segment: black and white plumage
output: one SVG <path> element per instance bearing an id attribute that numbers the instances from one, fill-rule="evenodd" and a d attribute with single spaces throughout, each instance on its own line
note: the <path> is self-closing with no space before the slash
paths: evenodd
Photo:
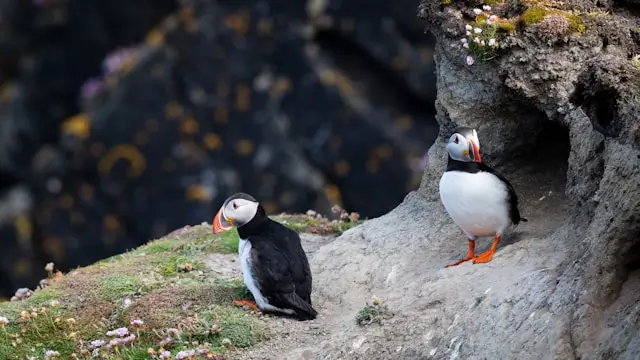
<path id="1" fill-rule="evenodd" d="M 441 178 L 439 186 L 441 200 L 445 208 L 454 221 L 465 233 L 469 241 L 469 251 L 467 257 L 449 266 L 459 265 L 463 262 L 471 260 L 475 263 L 483 263 L 491 260 L 503 233 L 510 226 L 527 220 L 521 216 L 518 207 L 518 197 L 511 183 L 501 174 L 482 162 L 480 152 L 480 145 L 476 130 L 468 127 L 460 127 L 455 129 L 446 146 L 448 157 L 447 167 Z M 494 242 L 487 252 L 474 256 L 476 238 L 485 236 L 494 236 Z"/>
<path id="2" fill-rule="evenodd" d="M 216 215 L 213 222 L 213 232 L 218 233 L 231 229 L 235 224 L 240 238 L 239 253 L 244 282 L 254 297 L 255 305 L 240 301 L 235 303 L 258 307 L 261 312 L 275 312 L 294 316 L 300 320 L 311 320 L 317 316 L 317 311 L 311 306 L 312 275 L 306 254 L 301 245 L 300 237 L 296 232 L 269 218 L 264 209 L 253 197 L 244 193 L 237 193 L 228 198 Z"/>

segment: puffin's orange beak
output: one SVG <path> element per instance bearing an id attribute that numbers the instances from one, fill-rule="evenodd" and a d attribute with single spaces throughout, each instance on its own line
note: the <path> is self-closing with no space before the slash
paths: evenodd
<path id="1" fill-rule="evenodd" d="M 212 229 L 214 234 L 218 234 L 231 229 L 233 227 L 231 223 L 225 219 L 223 215 L 222 214 L 222 207 L 217 213 L 214 218 L 213 221 Z"/>
<path id="2" fill-rule="evenodd" d="M 473 155 L 473 161 L 479 163 L 481 163 L 481 157 L 478 146 L 474 140 L 470 138 L 467 139 L 469 143 L 471 148 L 470 151 Z"/>

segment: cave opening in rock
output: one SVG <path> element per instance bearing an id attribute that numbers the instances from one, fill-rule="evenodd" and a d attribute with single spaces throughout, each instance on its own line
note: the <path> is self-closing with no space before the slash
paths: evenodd
<path id="1" fill-rule="evenodd" d="M 520 143 L 518 147 L 510 150 L 504 161 L 504 165 L 498 169 L 511 181 L 519 198 L 521 216 L 529 219 L 525 226 L 543 237 L 549 235 L 565 223 L 570 214 L 568 199 L 565 194 L 570 147 L 569 130 L 558 122 L 548 120 L 542 113 L 532 140 Z M 516 242 L 522 234 L 516 231 L 516 235 L 511 235 L 506 239 L 506 243 Z"/>

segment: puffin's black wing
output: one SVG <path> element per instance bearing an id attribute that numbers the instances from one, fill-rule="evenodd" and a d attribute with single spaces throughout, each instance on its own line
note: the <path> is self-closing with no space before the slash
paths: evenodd
<path id="1" fill-rule="evenodd" d="M 494 169 L 482 162 L 478 164 L 478 169 L 492 174 L 499 178 L 503 182 L 505 183 L 508 192 L 508 196 L 507 200 L 509 205 L 509 212 L 512 223 L 515 225 L 519 224 L 521 220 L 527 223 L 528 219 L 521 217 L 518 207 L 518 198 L 514 188 L 510 182 L 501 174 Z"/>
<path id="2" fill-rule="evenodd" d="M 297 233 L 275 222 L 283 228 L 258 235 L 252 235 L 249 239 L 252 245 L 251 256 L 253 273 L 262 293 L 273 306 L 295 310 L 299 319 L 313 319 L 318 315 L 311 305 L 310 297 L 312 284 L 312 279 L 308 260 L 303 250 Z"/>

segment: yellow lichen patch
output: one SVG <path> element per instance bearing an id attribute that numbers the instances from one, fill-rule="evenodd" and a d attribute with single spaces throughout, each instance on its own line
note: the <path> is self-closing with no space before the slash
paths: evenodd
<path id="1" fill-rule="evenodd" d="M 257 31 L 258 35 L 262 36 L 266 36 L 270 35 L 273 31 L 273 21 L 270 19 L 265 19 L 263 18 L 258 21 L 257 27 Z"/>
<path id="2" fill-rule="evenodd" d="M 177 165 L 174 159 L 170 158 L 165 158 L 164 160 L 163 158 L 162 165 L 163 169 L 168 172 L 175 170 L 175 169 Z"/>
<path id="3" fill-rule="evenodd" d="M 210 150 L 217 150 L 221 148 L 222 146 L 222 141 L 220 136 L 216 134 L 212 133 L 209 133 L 204 136 L 203 142 L 206 148 Z"/>
<path id="4" fill-rule="evenodd" d="M 413 120 L 410 116 L 406 115 L 404 116 L 399 117 L 395 120 L 397 125 L 400 130 L 405 131 L 410 130 L 413 126 Z"/>
<path id="5" fill-rule="evenodd" d="M 338 71 L 333 69 L 324 69 L 320 74 L 320 80 L 323 84 L 327 85 L 331 85 L 337 87 L 340 92 L 344 95 L 349 95 L 353 93 L 354 88 L 350 81 L 345 75 Z"/>
<path id="6" fill-rule="evenodd" d="M 27 216 L 23 215 L 18 215 L 14 220 L 14 227 L 18 236 L 19 241 L 22 245 L 26 241 L 28 242 L 31 238 L 33 230 L 33 226 L 31 222 Z"/>
<path id="7" fill-rule="evenodd" d="M 99 172 L 104 176 L 110 172 L 116 161 L 123 159 L 130 161 L 131 168 L 129 171 L 129 177 L 135 177 L 140 176 L 146 167 L 146 161 L 144 157 L 133 145 L 127 144 L 120 144 L 111 149 L 99 162 L 98 167 Z"/>
<path id="8" fill-rule="evenodd" d="M 185 134 L 192 135 L 198 132 L 199 128 L 199 124 L 194 118 L 188 117 L 184 117 L 186 118 L 182 118 L 180 125 L 180 131 Z"/>
<path id="9" fill-rule="evenodd" d="M 249 110 L 250 106 L 251 98 L 251 92 L 248 86 L 239 83 L 236 87 L 236 96 L 235 105 L 237 110 L 241 112 L 245 112 L 245 111 Z"/>
<path id="10" fill-rule="evenodd" d="M 177 118 L 183 114 L 183 110 L 182 105 L 175 101 L 173 101 L 165 105 L 165 114 L 168 119 Z"/>
<path id="11" fill-rule="evenodd" d="M 517 28 L 516 29 L 516 25 L 517 19 L 498 19 L 496 22 L 498 29 L 502 30 L 506 32 L 515 32 Z"/>
<path id="12" fill-rule="evenodd" d="M 347 175 L 350 170 L 350 165 L 344 160 L 340 160 L 334 165 L 334 169 L 335 173 L 339 176 L 343 176 Z"/>
<path id="13" fill-rule="evenodd" d="M 334 184 L 326 184 L 324 188 L 325 195 L 329 200 L 331 202 L 336 204 L 340 204 L 342 203 L 341 194 L 339 188 Z"/>
<path id="14" fill-rule="evenodd" d="M 88 137 L 90 133 L 90 120 L 87 114 L 83 113 L 72 117 L 68 119 L 62 123 L 62 132 L 68 134 L 74 135 L 80 138 L 84 139 Z"/>
<path id="15" fill-rule="evenodd" d="M 393 148 L 389 145 L 388 144 L 384 144 L 377 147 L 376 147 L 374 151 L 377 157 L 384 159 L 390 159 L 393 153 Z"/>
<path id="16" fill-rule="evenodd" d="M 238 154 L 242 156 L 246 156 L 250 155 L 253 151 L 254 145 L 253 147 L 253 143 L 249 140 L 245 139 L 238 141 L 235 146 L 235 149 Z"/>
<path id="17" fill-rule="evenodd" d="M 191 200 L 202 201 L 207 201 L 211 200 L 211 192 L 205 187 L 201 185 L 190 185 L 186 190 L 186 197 Z"/>
<path id="18" fill-rule="evenodd" d="M 249 31 L 250 23 L 250 19 L 248 14 L 230 14 L 225 17 L 224 21 L 226 26 L 231 29 L 235 31 L 238 35 L 245 36 Z"/>
<path id="19" fill-rule="evenodd" d="M 70 209 L 73 205 L 74 203 L 73 197 L 68 194 L 63 194 L 59 197 L 58 201 L 59 207 L 66 210 Z"/>
<path id="20" fill-rule="evenodd" d="M 183 24 L 185 29 L 190 33 L 194 33 L 198 30 L 198 26 L 194 12 L 194 9 L 191 7 L 183 7 L 179 14 L 179 21 Z"/>
<path id="21" fill-rule="evenodd" d="M 546 15 L 551 14 L 555 14 L 560 15 L 564 17 L 569 21 L 570 27 L 573 31 L 580 33 L 584 33 L 586 29 L 582 21 L 579 16 L 570 12 L 557 9 L 549 8 L 542 5 L 536 5 L 524 11 L 520 18 L 522 22 L 525 26 L 528 26 L 540 23 Z"/>
<path id="22" fill-rule="evenodd" d="M 279 77 L 274 83 L 270 91 L 270 96 L 273 98 L 277 98 L 282 96 L 291 91 L 293 87 L 292 81 L 287 77 Z"/>
<path id="23" fill-rule="evenodd" d="M 106 216 L 103 220 L 103 224 L 106 229 L 110 231 L 115 231 L 119 229 L 120 227 L 120 223 L 116 216 L 111 214 Z"/>
<path id="24" fill-rule="evenodd" d="M 159 29 L 153 29 L 149 31 L 145 40 L 146 44 L 153 47 L 159 47 L 163 45 L 164 41 L 164 33 Z"/>
<path id="25" fill-rule="evenodd" d="M 60 262 L 65 258 L 66 254 L 65 246 L 60 238 L 51 236 L 45 238 L 42 243 L 43 248 L 47 254 L 51 255 L 56 262 Z"/>

